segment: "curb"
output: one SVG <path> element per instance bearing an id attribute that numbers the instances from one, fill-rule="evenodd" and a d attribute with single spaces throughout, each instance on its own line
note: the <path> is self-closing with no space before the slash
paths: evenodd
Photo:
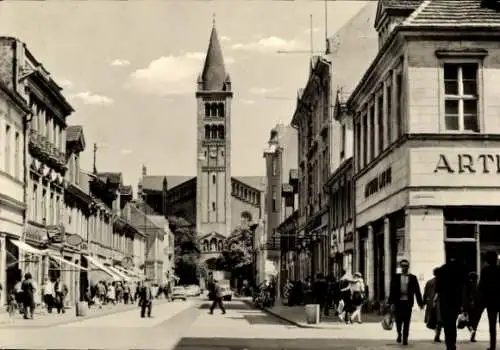
<path id="1" fill-rule="evenodd" d="M 5 325 L 0 324 L 0 329 L 13 329 L 18 328 L 29 329 L 46 328 L 59 326 L 61 325 L 77 323 L 87 320 L 100 317 L 108 316 L 112 315 L 133 310 L 138 308 L 138 305 L 134 304 L 119 310 L 113 309 L 100 313 L 95 313 L 87 316 L 81 317 L 77 317 L 73 319 L 69 320 L 63 320 L 56 322 L 48 324 L 35 325 L 17 324 L 3 324 Z M 159 304 L 167 303 L 169 302 L 163 299 Z"/>
<path id="2" fill-rule="evenodd" d="M 243 302 L 248 305 L 255 309 L 261 310 L 262 311 L 291 325 L 301 328 L 315 328 L 317 327 L 305 325 L 293 320 L 287 318 L 279 314 L 274 312 L 267 308 L 258 308 L 250 301 L 244 300 Z"/>

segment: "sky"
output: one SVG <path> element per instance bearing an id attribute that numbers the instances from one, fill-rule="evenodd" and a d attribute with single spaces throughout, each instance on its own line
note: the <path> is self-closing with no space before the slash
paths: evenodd
<path id="1" fill-rule="evenodd" d="M 0 35 L 14 36 L 25 42 L 30 50 L 51 74 L 54 80 L 64 88 L 63 93 L 76 111 L 67 119 L 68 125 L 83 125 L 87 148 L 81 155 L 81 168 L 92 170 L 93 143 L 97 144 L 97 170 L 103 172 L 122 172 L 125 184 L 136 186 L 144 163 L 149 175 L 196 175 L 196 79 L 202 69 L 214 15 L 227 69 L 231 76 L 234 95 L 232 106 L 232 176 L 263 175 L 265 170 L 262 154 L 272 127 L 279 123 L 289 124 L 296 105 L 297 90 L 305 85 L 309 71 L 311 20 L 314 51 L 325 50 L 325 6 L 323 2 L 307 0 L 285 1 L 255 0 L 171 1 L 14 1 L 0 2 Z M 332 35 L 365 5 L 359 1 L 329 1 L 328 6 L 328 33 Z M 279 49 L 289 53 L 280 54 Z"/>

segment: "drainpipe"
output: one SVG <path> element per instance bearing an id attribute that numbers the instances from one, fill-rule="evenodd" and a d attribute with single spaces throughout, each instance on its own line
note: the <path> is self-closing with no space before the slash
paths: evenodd
<path id="1" fill-rule="evenodd" d="M 30 136 L 29 134 L 30 130 L 29 125 L 33 117 L 33 113 L 29 113 L 23 120 L 24 145 L 23 148 L 23 161 L 24 165 L 23 180 L 23 187 L 24 189 L 23 198 L 25 206 L 23 218 L 23 228 L 21 236 L 21 240 L 25 242 L 28 222 L 28 210 L 27 212 L 28 204 L 29 182 L 29 164 L 28 160 L 29 152 L 29 140 Z"/>

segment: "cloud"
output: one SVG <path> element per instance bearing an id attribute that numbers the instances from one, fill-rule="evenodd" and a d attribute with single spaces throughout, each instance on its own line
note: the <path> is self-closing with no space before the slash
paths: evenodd
<path id="1" fill-rule="evenodd" d="M 257 88 L 255 87 L 250 89 L 250 93 L 257 95 L 266 95 L 266 94 L 278 91 L 279 89 L 278 87 L 270 88 L 263 88 L 265 87 Z"/>
<path id="2" fill-rule="evenodd" d="M 244 104 L 250 105 L 255 104 L 255 101 L 254 100 L 246 99 L 240 99 L 239 101 Z"/>
<path id="3" fill-rule="evenodd" d="M 73 84 L 70 80 L 64 79 L 60 79 L 56 80 L 56 82 L 60 87 L 65 88 L 70 88 L 74 85 Z"/>
<path id="4" fill-rule="evenodd" d="M 313 27 L 312 30 L 313 33 L 319 32 L 321 30 L 317 27 Z M 304 33 L 309 34 L 311 33 L 311 29 L 309 28 L 307 28 L 304 32 Z"/>
<path id="5" fill-rule="evenodd" d="M 88 91 L 84 91 L 86 92 L 82 92 L 71 95 L 71 99 L 72 98 L 76 100 L 79 100 L 85 104 L 90 105 L 109 105 L 114 103 L 114 100 L 109 97 L 102 95 L 94 94 Z"/>
<path id="6" fill-rule="evenodd" d="M 231 40 L 231 38 L 226 36 L 221 36 L 220 38 L 222 42 L 232 41 Z"/>
<path id="7" fill-rule="evenodd" d="M 124 155 L 128 155 L 132 153 L 132 150 L 128 149 L 122 149 L 121 151 L 120 149 L 120 154 Z"/>
<path id="8" fill-rule="evenodd" d="M 146 94 L 165 95 L 192 93 L 195 88 L 196 80 L 197 76 L 202 69 L 202 63 L 205 58 L 206 54 L 202 52 L 186 52 L 179 55 L 174 55 L 164 56 L 151 61 L 147 67 L 132 72 L 126 84 L 127 87 Z M 233 58 L 225 58 L 227 64 L 234 62 Z"/>
<path id="9" fill-rule="evenodd" d="M 130 65 L 130 61 L 122 59 L 115 59 L 109 63 L 113 66 L 126 66 Z"/>
<path id="10" fill-rule="evenodd" d="M 278 50 L 284 50 L 297 49 L 302 47 L 302 44 L 295 40 L 288 40 L 274 36 L 262 38 L 256 41 L 247 43 L 245 44 L 239 43 L 232 45 L 233 50 L 238 50 L 255 51 L 263 53 L 271 52 L 275 52 Z"/>

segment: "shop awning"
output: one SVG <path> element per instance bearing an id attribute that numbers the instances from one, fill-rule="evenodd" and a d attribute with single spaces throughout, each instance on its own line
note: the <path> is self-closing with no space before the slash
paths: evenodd
<path id="1" fill-rule="evenodd" d="M 47 252 L 47 250 L 42 250 L 35 248 L 24 242 L 16 240 L 11 240 L 12 243 L 18 247 L 18 248 L 26 253 L 29 253 L 37 255 L 45 255 Z"/>
<path id="2" fill-rule="evenodd" d="M 63 258 L 62 256 L 56 254 L 50 253 L 47 255 L 54 260 L 60 263 L 64 263 L 68 265 L 76 268 L 82 270 L 87 271 L 87 268 L 84 267 L 76 264 Z"/>
<path id="3" fill-rule="evenodd" d="M 104 272 L 114 279 L 115 280 L 121 280 L 121 277 L 114 273 L 109 269 L 102 263 L 98 260 L 97 259 L 90 256 L 86 255 L 86 258 L 88 262 L 89 262 L 100 270 Z"/>
<path id="4" fill-rule="evenodd" d="M 120 280 L 129 281 L 131 281 L 130 277 L 129 277 L 125 274 L 112 266 L 105 266 L 109 269 L 114 273 L 119 276 L 120 276 Z"/>
<path id="5" fill-rule="evenodd" d="M 114 268 L 128 276 L 130 278 L 134 280 L 137 280 L 141 278 L 140 276 L 132 271 L 126 269 L 120 266 L 114 266 Z"/>

